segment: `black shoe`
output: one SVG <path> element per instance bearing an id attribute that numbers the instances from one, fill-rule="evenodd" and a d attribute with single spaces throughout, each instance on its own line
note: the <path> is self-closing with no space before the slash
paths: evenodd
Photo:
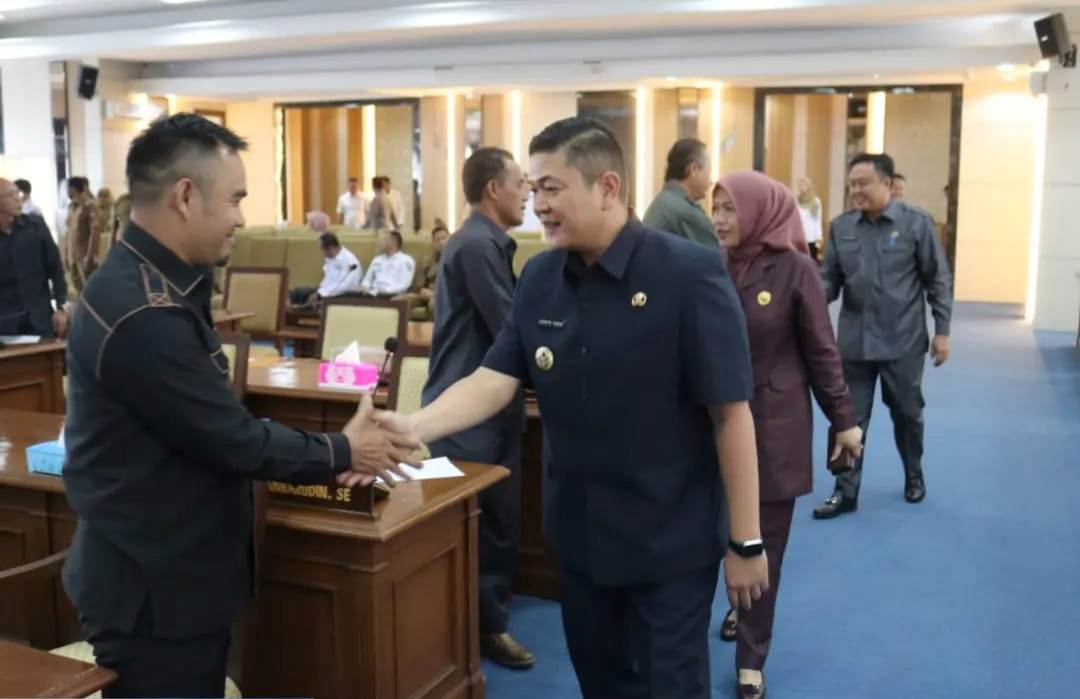
<path id="1" fill-rule="evenodd" d="M 504 667 L 512 669 L 527 669 L 532 668 L 535 662 L 534 654 L 521 645 L 508 633 L 500 634 L 480 634 L 480 651 L 483 656 Z"/>
<path id="2" fill-rule="evenodd" d="M 916 476 L 906 480 L 904 495 L 906 501 L 910 503 L 919 503 L 925 498 L 926 490 L 924 481 L 921 476 Z"/>
<path id="3" fill-rule="evenodd" d="M 719 636 L 722 641 L 731 642 L 736 640 L 738 623 L 736 610 L 729 609 L 722 622 L 719 631 Z"/>
<path id="4" fill-rule="evenodd" d="M 815 519 L 830 519 L 842 514 L 857 511 L 857 499 L 845 497 L 842 493 L 835 492 L 823 504 L 812 512 Z"/>
<path id="5" fill-rule="evenodd" d="M 765 699 L 766 695 L 766 683 L 763 675 L 761 685 L 749 684 L 742 684 L 736 681 L 736 696 L 740 699 Z"/>

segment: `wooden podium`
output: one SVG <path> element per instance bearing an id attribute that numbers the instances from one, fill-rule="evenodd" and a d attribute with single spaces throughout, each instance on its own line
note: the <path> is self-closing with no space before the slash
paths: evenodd
<path id="1" fill-rule="evenodd" d="M 485 682 L 479 667 L 478 628 L 478 585 L 477 493 L 509 475 L 503 467 L 458 462 L 466 477 L 403 483 L 375 507 L 378 519 L 370 519 L 355 513 L 270 502 L 265 543 L 261 553 L 261 581 L 252 622 L 245 632 L 241 686 L 246 696 L 275 697 L 307 696 L 322 699 L 484 698 Z"/>

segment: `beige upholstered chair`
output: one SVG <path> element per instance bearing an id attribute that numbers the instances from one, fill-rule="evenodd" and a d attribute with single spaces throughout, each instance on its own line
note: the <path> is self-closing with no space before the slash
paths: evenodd
<path id="1" fill-rule="evenodd" d="M 429 357 L 426 349 L 407 347 L 397 353 L 393 364 L 387 403 L 388 409 L 407 414 L 418 411 L 421 407 L 421 398 L 422 390 L 428 377 Z"/>
<path id="2" fill-rule="evenodd" d="M 389 337 L 396 337 L 401 347 L 406 341 L 408 306 L 407 301 L 358 298 L 332 298 L 323 303 L 319 338 L 316 355 L 324 359 L 331 359 L 335 351 L 355 341 L 360 345 L 382 349 Z"/>
<path id="3" fill-rule="evenodd" d="M 246 392 L 246 385 L 250 342 L 250 338 L 245 334 L 219 333 L 222 351 L 228 361 L 229 369 L 229 378 L 238 399 L 242 401 Z"/>
<path id="4" fill-rule="evenodd" d="M 227 271 L 224 301 L 225 308 L 230 311 L 255 313 L 254 317 L 242 321 L 242 330 L 254 339 L 275 341 L 275 349 L 256 346 L 250 347 L 250 353 L 254 356 L 269 354 L 280 354 L 281 340 L 278 335 L 284 324 L 288 286 L 288 270 L 282 267 L 231 267 Z"/>

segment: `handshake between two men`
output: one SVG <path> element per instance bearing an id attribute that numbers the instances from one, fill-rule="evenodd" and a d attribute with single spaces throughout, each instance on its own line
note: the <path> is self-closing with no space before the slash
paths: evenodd
<path id="1" fill-rule="evenodd" d="M 422 443 L 410 432 L 408 420 L 394 413 L 374 410 L 371 394 L 364 394 L 357 412 L 344 427 L 343 432 L 349 443 L 352 461 L 351 469 L 340 474 L 335 478 L 340 485 L 348 487 L 370 485 L 378 476 L 388 487 L 395 487 L 395 475 L 406 480 L 411 480 L 399 465 L 404 464 L 419 469 L 422 465 L 421 455 Z"/>

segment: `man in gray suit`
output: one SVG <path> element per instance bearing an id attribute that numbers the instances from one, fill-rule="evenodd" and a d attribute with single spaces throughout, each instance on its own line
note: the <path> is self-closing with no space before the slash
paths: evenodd
<path id="1" fill-rule="evenodd" d="M 881 378 L 883 399 L 892 417 L 895 441 L 905 470 L 905 500 L 915 504 L 925 497 L 926 489 L 922 466 L 925 403 L 921 386 L 927 348 L 936 367 L 948 360 L 952 294 L 950 271 L 933 221 L 927 212 L 893 198 L 890 190 L 895 176 L 893 160 L 887 155 L 860 154 L 853 159 L 848 173 L 853 209 L 836 218 L 831 225 L 823 275 L 829 302 L 843 295 L 838 332 L 839 347 L 859 426 L 867 433 L 877 380 Z M 827 519 L 856 510 L 863 460 L 860 456 L 849 471 L 838 475 L 834 493 L 814 513 L 815 518 Z M 931 342 L 926 327 L 926 302 L 933 311 L 935 333 Z"/>
<path id="2" fill-rule="evenodd" d="M 517 244 L 505 231 L 521 225 L 530 187 L 511 154 L 498 148 L 481 148 L 472 154 L 463 167 L 463 189 L 472 212 L 444 249 L 435 295 L 435 324 L 430 357 L 429 377 L 422 394 L 423 405 L 430 404 L 455 382 L 472 374 L 479 367 L 511 311 L 515 280 L 512 264 Z M 523 398 L 520 394 L 500 414 L 478 426 L 430 444 L 432 455 L 503 465 L 511 471 L 510 477 L 480 494 L 479 550 L 479 598 L 481 651 L 497 663 L 517 670 L 532 667 L 535 657 L 508 633 L 508 609 L 520 535 L 520 481 L 521 441 L 525 423 Z"/>

